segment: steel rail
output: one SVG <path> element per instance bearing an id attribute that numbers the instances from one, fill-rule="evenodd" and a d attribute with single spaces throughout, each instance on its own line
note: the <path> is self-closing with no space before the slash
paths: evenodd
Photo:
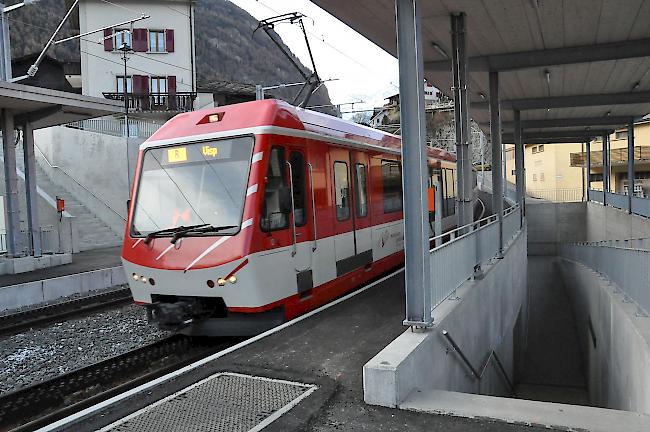
<path id="1" fill-rule="evenodd" d="M 110 308 L 114 306 L 127 304 L 133 301 L 128 287 L 120 289 L 72 299 L 65 302 L 41 306 L 10 314 L 0 316 L 0 336 L 4 336 L 14 334 L 23 330 L 56 322 L 70 317 L 87 314 L 87 313 Z"/>
<path id="2" fill-rule="evenodd" d="M 236 343 L 220 340 L 215 344 L 204 339 L 198 339 L 180 335 L 175 335 L 126 353 L 15 391 L 0 397 L 0 431 L 10 430 L 16 432 L 34 430 L 94 404 L 108 399 L 114 396 L 193 362 L 215 351 Z"/>

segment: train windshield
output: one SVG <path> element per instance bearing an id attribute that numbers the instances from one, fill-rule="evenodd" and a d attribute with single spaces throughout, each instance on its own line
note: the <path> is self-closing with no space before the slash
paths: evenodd
<path id="1" fill-rule="evenodd" d="M 204 234 L 233 235 L 239 231 L 243 212 L 254 140 L 251 136 L 151 149 L 144 153 L 138 192 L 136 198 L 131 234 L 136 237 L 145 236 L 158 231 L 184 226 L 204 225 L 217 228 L 228 227 L 214 232 L 208 231 Z"/>

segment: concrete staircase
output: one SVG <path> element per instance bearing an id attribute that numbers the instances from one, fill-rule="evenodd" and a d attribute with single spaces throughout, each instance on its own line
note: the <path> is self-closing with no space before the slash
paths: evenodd
<path id="1" fill-rule="evenodd" d="M 66 211 L 75 217 L 75 224 L 77 227 L 79 236 L 79 247 L 80 251 L 96 249 L 117 246 L 121 244 L 122 239 L 112 231 L 110 227 L 89 210 L 74 196 L 68 190 L 53 182 L 44 169 L 37 162 L 36 167 L 37 185 L 53 198 L 60 197 L 65 200 Z M 16 148 L 17 167 L 24 171 L 23 149 L 22 142 Z"/>

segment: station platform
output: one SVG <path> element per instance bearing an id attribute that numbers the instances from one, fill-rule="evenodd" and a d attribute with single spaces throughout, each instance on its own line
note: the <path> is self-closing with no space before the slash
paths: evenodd
<path id="1" fill-rule="evenodd" d="M 121 247 L 106 248 L 86 251 L 74 254 L 71 263 L 15 274 L 0 275 L 0 312 L 56 300 L 62 297 L 89 292 L 124 284 L 126 280 L 120 259 Z"/>
<path id="2" fill-rule="evenodd" d="M 107 430 L 130 431 L 166 430 L 185 431 L 199 430 L 332 431 L 458 431 L 541 432 L 547 428 L 494 422 L 490 420 L 435 415 L 367 405 L 363 399 L 363 365 L 406 329 L 402 324 L 405 306 L 403 272 L 399 271 L 365 291 L 255 342 L 226 354 L 197 368 L 104 408 L 61 430 Z M 285 413 L 277 410 L 287 400 L 294 400 Z M 276 407 L 266 399 L 266 395 L 277 403 Z M 258 385 L 251 384 L 258 376 Z M 278 385 L 269 389 L 270 382 Z M 200 427 L 192 422 L 202 421 Z"/>

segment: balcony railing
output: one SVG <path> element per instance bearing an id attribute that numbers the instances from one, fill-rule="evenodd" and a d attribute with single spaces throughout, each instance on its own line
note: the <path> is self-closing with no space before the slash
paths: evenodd
<path id="1" fill-rule="evenodd" d="M 179 92 L 175 93 L 151 93 L 143 94 L 127 93 L 128 106 L 130 111 L 135 112 L 185 112 L 192 111 L 194 102 L 197 96 L 196 92 Z M 124 101 L 124 93 L 112 92 L 102 93 L 106 99 Z"/>
<path id="2" fill-rule="evenodd" d="M 628 159 L 627 148 L 610 149 L 611 165 L 622 165 L 627 164 Z M 570 153 L 570 163 L 571 167 L 586 167 L 587 156 L 585 151 L 580 153 Z M 634 146 L 634 157 L 635 161 L 650 160 L 650 146 Z M 591 151 L 591 167 L 599 167 L 603 165 L 603 151 Z"/>

